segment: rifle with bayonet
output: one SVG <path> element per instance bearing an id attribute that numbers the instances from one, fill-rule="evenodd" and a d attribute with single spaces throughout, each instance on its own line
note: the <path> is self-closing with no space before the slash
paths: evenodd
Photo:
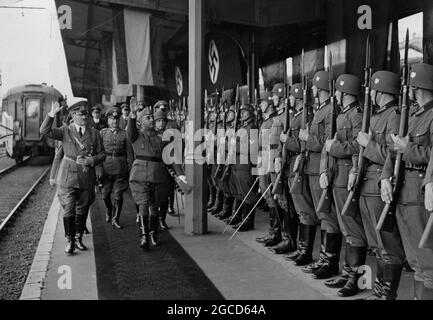
<path id="1" fill-rule="evenodd" d="M 262 120 L 262 115 L 259 103 L 259 95 L 256 87 L 254 94 L 254 109 L 256 112 L 255 116 L 255 120 L 256 128 L 260 128 L 260 127 Z"/>
<path id="2" fill-rule="evenodd" d="M 391 203 L 386 203 L 382 212 L 376 228 L 378 230 L 389 231 L 393 231 L 397 201 L 397 197 L 402 184 L 402 174 L 404 169 L 402 166 L 402 153 L 398 152 L 395 159 L 393 175 L 390 179 L 393 186 L 393 194 Z M 409 104 L 408 106 L 409 99 L 408 94 L 409 72 L 408 58 L 409 38 L 409 30 L 407 30 L 406 35 L 404 57 L 404 63 L 401 70 L 402 79 L 401 111 L 399 130 L 399 137 L 405 138 L 408 126 Z"/>
<path id="3" fill-rule="evenodd" d="M 332 183 L 335 173 L 335 158 L 331 156 L 328 152 L 324 151 L 325 156 L 326 158 L 327 166 L 328 184 L 327 188 L 323 189 L 316 211 L 319 212 L 328 213 L 332 202 Z M 335 87 L 333 77 L 332 52 L 329 52 L 329 72 L 328 70 L 329 78 L 329 92 L 331 108 L 330 136 L 327 138 L 331 139 L 334 138 L 336 131 L 336 123 L 337 113 L 335 101 Z"/>
<path id="4" fill-rule="evenodd" d="M 226 134 L 227 130 L 227 118 L 228 112 L 227 103 L 225 99 L 222 99 L 221 103 L 221 107 L 223 112 L 223 123 L 224 135 Z M 218 164 L 217 168 L 214 175 L 214 179 L 220 179 L 222 176 L 224 171 L 225 165 L 225 164 L 220 163 L 222 164 Z M 224 150 L 220 152 L 225 152 Z M 224 88 L 223 91 L 224 93 Z"/>
<path id="5" fill-rule="evenodd" d="M 354 184 L 349 193 L 345 203 L 341 212 L 341 216 L 350 216 L 356 213 L 356 208 L 352 207 L 357 205 L 359 198 L 361 185 L 363 181 L 365 173 L 366 160 L 363 155 L 365 148 L 361 146 L 358 156 L 357 163 L 355 163 L 358 173 Z M 372 71 L 372 48 L 370 40 L 370 34 L 368 34 L 366 42 L 366 56 L 364 72 L 364 89 L 365 87 L 362 127 L 361 131 L 368 134 L 370 123 L 371 106 L 370 91 L 370 82 Z"/>
<path id="6" fill-rule="evenodd" d="M 290 193 L 295 194 L 302 194 L 304 189 L 303 187 L 305 176 L 304 169 L 308 156 L 305 141 L 301 141 L 301 154 L 300 152 L 297 168 L 294 168 L 296 171 L 292 186 L 291 185 Z M 301 58 L 301 79 L 303 94 L 303 109 L 301 129 L 305 129 L 308 128 L 308 93 L 307 95 L 308 87 L 308 76 L 305 75 L 304 62 L 304 49 L 302 49 Z"/>
<path id="7" fill-rule="evenodd" d="M 236 88 L 235 108 L 235 112 L 234 127 L 233 125 L 235 136 L 237 131 L 239 129 L 240 119 L 240 109 L 241 105 L 240 96 L 240 89 L 238 84 Z M 229 178 L 233 164 L 228 163 L 225 167 L 223 172 L 222 179 L 223 181 Z"/>

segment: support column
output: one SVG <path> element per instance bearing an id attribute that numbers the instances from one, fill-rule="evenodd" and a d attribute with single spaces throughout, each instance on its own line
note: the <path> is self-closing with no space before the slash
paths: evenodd
<path id="1" fill-rule="evenodd" d="M 202 74 L 203 52 L 203 27 L 204 23 L 203 12 L 203 0 L 189 0 L 189 28 L 188 32 L 189 36 L 189 82 L 188 117 L 187 119 L 190 123 L 192 134 L 203 128 L 204 116 L 201 104 L 202 100 Z M 191 193 L 186 195 L 185 228 L 185 233 L 189 235 L 202 234 L 207 233 L 207 217 L 204 187 L 206 187 L 205 172 L 205 165 L 197 164 L 194 160 L 194 150 L 197 145 L 202 142 L 198 141 L 193 143 L 194 148 L 187 149 L 185 156 L 186 163 L 185 168 L 187 180 L 193 184 L 193 189 Z"/>

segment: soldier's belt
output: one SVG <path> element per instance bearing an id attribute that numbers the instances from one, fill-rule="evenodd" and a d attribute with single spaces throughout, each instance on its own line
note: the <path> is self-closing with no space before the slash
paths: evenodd
<path id="1" fill-rule="evenodd" d="M 148 156 L 137 155 L 136 158 L 136 159 L 145 161 L 158 162 L 162 162 L 162 159 L 156 157 Z"/>
<path id="2" fill-rule="evenodd" d="M 70 158 L 72 157 L 64 156 L 63 159 L 71 161 L 76 162 L 76 159 Z"/>
<path id="3" fill-rule="evenodd" d="M 406 162 L 405 165 L 405 169 L 410 171 L 412 170 L 417 171 L 421 171 L 425 172 L 427 167 L 426 165 L 418 165 L 408 162 Z"/>
<path id="4" fill-rule="evenodd" d="M 126 152 L 114 152 L 116 151 L 111 152 L 105 151 L 104 153 L 109 156 L 116 157 L 124 157 L 126 156 Z"/>
<path id="5" fill-rule="evenodd" d="M 272 150 L 276 150 L 279 146 L 279 144 L 270 144 L 269 149 Z M 260 146 L 259 149 L 259 151 L 263 151 L 263 146 Z"/>

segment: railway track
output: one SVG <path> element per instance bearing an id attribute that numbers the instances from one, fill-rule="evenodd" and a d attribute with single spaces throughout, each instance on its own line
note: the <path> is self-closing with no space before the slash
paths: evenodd
<path id="1" fill-rule="evenodd" d="M 12 165 L 0 171 L 0 234 L 4 230 L 13 217 L 20 211 L 20 209 L 42 180 L 49 171 L 50 167 L 48 165 L 32 166 L 18 166 Z"/>

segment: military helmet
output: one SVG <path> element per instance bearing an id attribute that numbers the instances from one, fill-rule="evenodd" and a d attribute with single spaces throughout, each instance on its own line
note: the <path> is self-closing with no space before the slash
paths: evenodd
<path id="1" fill-rule="evenodd" d="M 164 100 L 160 100 L 156 102 L 154 106 L 154 110 L 158 108 L 167 108 L 168 106 L 168 102 Z"/>
<path id="2" fill-rule="evenodd" d="M 251 114 L 254 113 L 254 109 L 252 105 L 250 104 L 244 104 L 240 107 L 240 111 L 245 110 L 251 113 Z"/>
<path id="3" fill-rule="evenodd" d="M 296 83 L 294 84 L 293 84 L 290 90 L 290 95 L 297 99 L 303 99 L 303 91 L 302 84 L 300 83 Z"/>
<path id="4" fill-rule="evenodd" d="M 272 93 L 276 95 L 281 98 L 284 97 L 285 91 L 285 87 L 284 83 L 278 83 L 273 86 Z"/>
<path id="5" fill-rule="evenodd" d="M 228 110 L 226 117 L 226 121 L 229 122 L 233 121 L 235 117 L 236 108 L 235 105 L 231 105 Z"/>
<path id="6" fill-rule="evenodd" d="M 388 71 L 377 71 L 372 75 L 371 80 L 371 90 L 374 90 L 394 95 L 400 94 L 400 79 L 398 74 Z"/>
<path id="7" fill-rule="evenodd" d="M 358 96 L 360 94 L 361 80 L 356 76 L 349 74 L 342 74 L 337 78 L 335 86 L 336 90 L 337 90 L 343 93 L 349 94 L 354 96 Z"/>
<path id="8" fill-rule="evenodd" d="M 261 93 L 260 94 L 260 101 L 261 101 L 265 100 L 269 102 L 271 99 L 273 95 L 272 92 L 265 91 Z"/>
<path id="9" fill-rule="evenodd" d="M 118 119 L 120 116 L 120 109 L 117 107 L 111 107 L 105 114 L 105 115 L 107 118 L 111 118 Z"/>
<path id="10" fill-rule="evenodd" d="M 167 113 L 164 111 L 160 109 L 156 111 L 155 112 L 153 116 L 155 121 L 159 120 L 160 119 L 167 120 Z"/>
<path id="11" fill-rule="evenodd" d="M 414 87 L 416 87 L 429 90 L 433 90 L 433 66 L 429 64 L 422 63 L 412 64 L 411 68 L 409 84 Z"/>
<path id="12" fill-rule="evenodd" d="M 318 89 L 325 90 L 329 91 L 329 74 L 327 71 L 323 70 L 316 72 L 312 80 L 312 84 L 318 88 Z"/>

